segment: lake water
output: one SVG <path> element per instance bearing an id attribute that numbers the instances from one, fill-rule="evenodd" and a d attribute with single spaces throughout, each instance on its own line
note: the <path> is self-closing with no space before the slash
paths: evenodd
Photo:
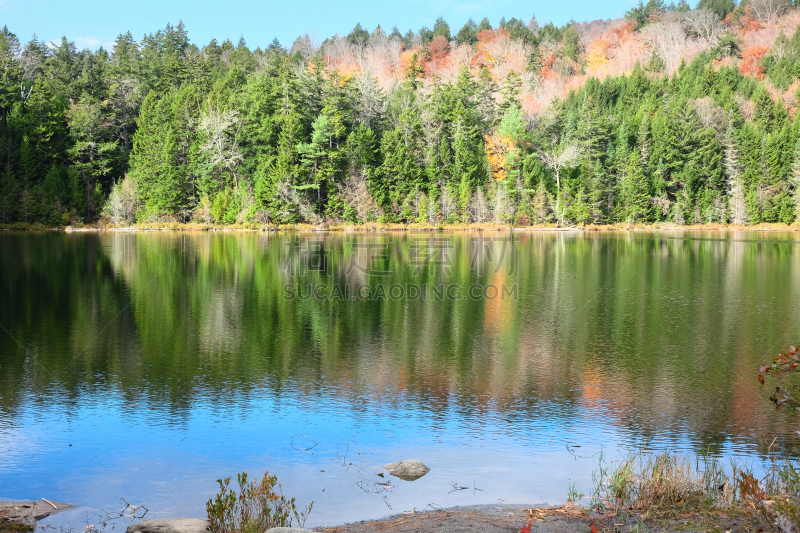
<path id="1" fill-rule="evenodd" d="M 775 450 L 800 454 L 797 416 L 775 410 L 757 379 L 758 367 L 783 346 L 800 341 L 800 234 L 740 232 L 487 233 L 361 234 L 148 233 L 71 234 L 2 232 L 0 246 L 0 496 L 19 499 L 47 498 L 107 511 L 120 510 L 120 498 L 148 507 L 148 516 L 204 516 L 206 500 L 216 492 L 216 479 L 241 472 L 277 474 L 287 494 L 315 505 L 307 525 L 329 525 L 406 511 L 466 504 L 564 502 L 572 482 L 588 492 L 601 447 L 612 459 L 635 449 L 669 449 L 738 457 L 758 464 L 776 436 Z M 413 483 L 377 476 L 383 463 L 418 458 L 433 470 Z"/>

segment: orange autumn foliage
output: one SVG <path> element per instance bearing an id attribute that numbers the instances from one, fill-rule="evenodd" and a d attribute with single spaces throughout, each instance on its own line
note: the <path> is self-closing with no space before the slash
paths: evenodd
<path id="1" fill-rule="evenodd" d="M 502 39 L 506 39 L 510 38 L 510 33 L 503 28 L 499 28 L 495 29 L 489 29 L 481 31 L 477 35 L 478 42 L 476 46 L 477 49 L 485 48 L 486 44 Z"/>
<path id="2" fill-rule="evenodd" d="M 400 63 L 399 74 L 401 78 L 405 76 L 413 60 L 414 55 L 416 54 L 418 64 L 426 73 L 428 68 L 427 61 L 428 56 L 423 48 L 419 46 L 415 46 L 402 52 L 401 51 L 399 65 Z"/>
<path id="3" fill-rule="evenodd" d="M 609 32 L 616 40 L 619 43 L 625 42 L 635 30 L 635 27 L 632 21 L 627 21 L 626 23 L 616 27 L 612 28 Z"/>
<path id="4" fill-rule="evenodd" d="M 613 46 L 613 43 L 604 39 L 599 39 L 588 45 L 586 56 L 587 68 L 594 69 L 608 62 L 609 60 L 608 53 Z"/>
<path id="5" fill-rule="evenodd" d="M 542 61 L 541 76 L 544 79 L 556 79 L 557 75 L 552 68 L 557 58 L 555 54 L 551 53 L 546 56 Z"/>
<path id="6" fill-rule="evenodd" d="M 758 31 L 763 27 L 761 23 L 753 13 L 751 6 L 745 6 L 743 14 L 736 20 L 734 20 L 734 11 L 728 14 L 722 22 L 727 26 L 732 27 L 739 26 L 739 37 L 744 37 L 746 33 Z"/>
<path id="7" fill-rule="evenodd" d="M 428 55 L 429 61 L 426 66 L 426 76 L 433 76 L 437 70 L 446 67 L 449 62 L 450 47 L 447 39 L 441 36 L 435 36 L 428 46 Z"/>
<path id="8" fill-rule="evenodd" d="M 487 29 L 482 31 L 477 34 L 476 54 L 473 61 L 479 66 L 484 66 L 491 67 L 498 63 L 498 59 L 495 55 L 497 47 L 495 45 L 503 41 L 507 42 L 510 38 L 510 33 L 506 30 L 501 28 L 491 30 Z"/>
<path id="9" fill-rule="evenodd" d="M 327 72 L 338 71 L 343 82 L 361 75 L 364 68 L 375 75 L 382 89 L 388 91 L 394 82 L 406 80 L 413 55 L 417 54 L 416 80 L 419 85 L 430 85 L 437 79 L 444 83 L 453 83 L 462 67 L 468 67 L 474 76 L 483 67 L 500 84 L 512 70 L 519 75 L 524 72 L 530 47 L 523 46 L 512 38 L 507 30 L 499 28 L 480 32 L 476 46 L 464 44 L 452 48 L 445 38 L 438 37 L 426 44 L 406 49 L 402 43 L 391 41 L 375 46 L 354 45 L 338 37 L 323 47 L 324 64 L 318 66 L 308 63 L 309 73 L 320 67 Z M 564 98 L 570 90 L 578 88 L 591 77 L 601 79 L 630 73 L 637 62 L 643 63 L 648 60 L 653 44 L 653 33 L 635 30 L 632 21 L 619 19 L 612 21 L 596 21 L 582 25 L 581 41 L 585 46 L 585 70 L 568 58 L 559 57 L 563 49 L 557 45 L 540 47 L 541 65 L 540 76 L 526 85 L 520 98 L 525 114 L 539 114 L 556 98 Z M 758 21 L 749 5 L 727 17 L 723 24 L 740 38 L 745 55 L 741 58 L 727 57 L 713 61 L 716 68 L 728 65 L 737 67 L 745 75 L 764 80 L 766 72 L 761 62 L 781 29 L 794 28 L 800 23 L 800 11 L 792 10 L 777 21 Z M 673 73 L 683 59 L 688 63 L 699 53 L 700 47 L 692 38 L 682 44 L 677 41 L 671 45 L 667 73 Z M 789 90 L 772 95 L 782 101 L 792 117 L 797 111 L 796 85 Z M 499 171 L 503 165 L 497 164 L 494 171 Z"/>
<path id="10" fill-rule="evenodd" d="M 747 76 L 755 77 L 760 80 L 763 80 L 765 76 L 765 69 L 761 63 L 762 60 L 767 53 L 769 49 L 767 46 L 759 45 L 753 45 L 743 51 L 742 56 L 742 61 L 740 62 L 739 69 L 740 73 Z"/>
<path id="11" fill-rule="evenodd" d="M 485 146 L 485 152 L 491 167 L 494 179 L 499 181 L 507 179 L 508 173 L 508 169 L 506 168 L 507 160 L 507 156 L 512 155 L 516 152 L 516 148 L 511 137 L 495 133 L 496 134 L 484 136 Z"/>

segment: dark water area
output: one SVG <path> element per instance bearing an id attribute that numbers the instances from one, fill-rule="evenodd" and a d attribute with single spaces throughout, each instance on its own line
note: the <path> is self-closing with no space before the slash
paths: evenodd
<path id="1" fill-rule="evenodd" d="M 588 492 L 601 448 L 610 460 L 638 449 L 707 453 L 757 464 L 771 451 L 800 455 L 797 415 L 775 409 L 757 380 L 758 368 L 783 346 L 800 342 L 800 233 L 709 232 L 329 234 L 191 233 L 126 233 L 84 234 L 3 232 L 0 241 L 0 496 L 21 499 L 47 498 L 109 511 L 119 508 L 120 498 L 148 506 L 148 516 L 203 516 L 207 499 L 216 492 L 216 479 L 241 472 L 277 474 L 287 494 L 315 505 L 308 526 L 374 518 L 408 510 L 469 504 L 563 502 L 572 483 Z M 433 470 L 413 483 L 389 478 L 391 487 L 377 484 L 383 463 L 418 458 Z"/>

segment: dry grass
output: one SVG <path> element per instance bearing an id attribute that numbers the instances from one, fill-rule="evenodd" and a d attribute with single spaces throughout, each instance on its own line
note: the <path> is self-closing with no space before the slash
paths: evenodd
<path id="1" fill-rule="evenodd" d="M 34 531 L 35 527 L 30 525 L 22 524 L 11 523 L 11 522 L 0 521 L 0 533 L 28 533 Z"/>
<path id="2" fill-rule="evenodd" d="M 671 518 L 690 515 L 706 517 L 725 514 L 750 517 L 770 524 L 777 530 L 787 533 L 800 533 L 800 464 L 795 460 L 774 458 L 767 464 L 762 478 L 756 477 L 750 468 L 733 461 L 726 468 L 718 460 L 705 455 L 693 458 L 670 452 L 662 452 L 657 454 L 635 453 L 609 467 L 601 454 L 599 469 L 593 472 L 593 489 L 590 498 L 590 509 L 614 513 L 640 512 L 640 520 Z"/>

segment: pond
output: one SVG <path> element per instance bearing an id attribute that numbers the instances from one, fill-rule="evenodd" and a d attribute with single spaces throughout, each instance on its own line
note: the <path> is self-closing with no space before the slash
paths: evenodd
<path id="1" fill-rule="evenodd" d="M 601 449 L 610 460 L 633 450 L 675 450 L 759 463 L 770 449 L 798 455 L 797 416 L 775 409 L 757 380 L 758 369 L 775 351 L 800 340 L 800 233 L 736 232 L 549 232 L 288 234 L 163 232 L 82 234 L 2 232 L 0 240 L 0 496 L 19 499 L 49 498 L 98 510 L 119 510 L 121 499 L 148 507 L 148 517 L 201 516 L 218 480 L 244 470 L 257 477 L 267 471 L 280 477 L 285 493 L 315 507 L 306 526 L 331 525 L 409 511 L 468 504 L 563 502 L 572 483 L 588 493 Z M 383 464 L 404 459 L 421 460 L 432 472 L 414 482 L 379 476 Z"/>

